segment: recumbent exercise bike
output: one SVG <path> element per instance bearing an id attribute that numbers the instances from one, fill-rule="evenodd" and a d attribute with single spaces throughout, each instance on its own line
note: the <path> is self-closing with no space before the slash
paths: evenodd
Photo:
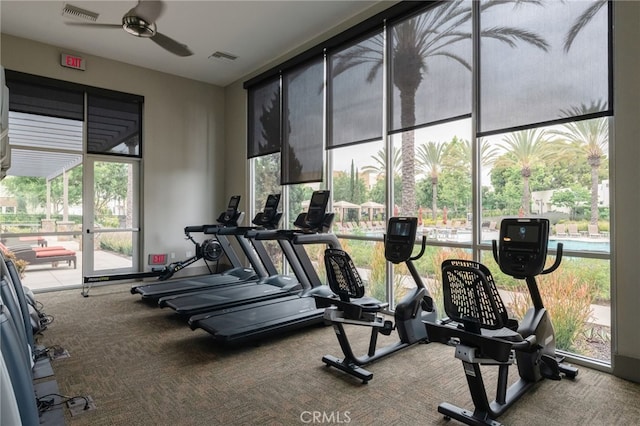
<path id="1" fill-rule="evenodd" d="M 423 236 L 420 254 L 411 257 L 416 239 L 417 217 L 393 217 L 389 219 L 385 243 L 385 258 L 394 264 L 405 263 L 416 283 L 416 288 L 410 290 L 396 306 L 394 316 L 395 324 L 382 315 L 388 304 L 371 297 L 364 297 L 365 289 L 364 284 L 350 256 L 341 249 L 327 249 L 324 256 L 327 278 L 330 288 L 337 297 L 328 297 L 316 296 L 316 304 L 318 308 L 326 308 L 324 318 L 332 324 L 342 350 L 345 356 L 341 359 L 327 354 L 321 359 L 326 365 L 335 367 L 361 380 L 365 384 L 373 378 L 373 373 L 361 367 L 376 360 L 419 342 L 427 343 L 427 335 L 424 323 L 428 319 L 436 321 L 436 311 L 432 299 L 412 261 L 420 258 L 425 250 L 426 240 Z M 371 335 L 367 354 L 359 357 L 354 354 L 343 324 L 371 327 Z M 395 328 L 400 340 L 382 348 L 376 349 L 378 334 L 390 335 Z"/>
<path id="2" fill-rule="evenodd" d="M 518 279 L 525 279 L 533 304 L 520 323 L 509 318 L 490 271 L 484 265 L 470 260 L 450 259 L 442 263 L 442 275 L 444 306 L 447 318 L 436 323 L 426 322 L 430 342 L 455 343 L 455 356 L 462 361 L 465 374 L 475 408 L 473 412 L 444 402 L 437 409 L 448 419 L 454 419 L 470 425 L 501 425 L 496 419 L 536 383 L 544 378 L 560 380 L 562 374 L 569 378 L 575 378 L 578 373 L 576 368 L 563 363 L 563 358 L 556 356 L 554 332 L 550 317 L 543 304 L 535 277 L 553 272 L 559 267 L 562 257 L 562 244 L 558 244 L 556 259 L 551 267 L 544 269 L 547 255 L 549 223 L 547 219 L 506 218 L 501 222 L 499 242 L 493 241 L 493 251 L 494 257 L 502 272 Z M 495 401 L 489 402 L 480 369 L 481 365 L 497 365 L 499 369 Z M 516 361 L 519 379 L 508 387 L 508 367 Z"/>

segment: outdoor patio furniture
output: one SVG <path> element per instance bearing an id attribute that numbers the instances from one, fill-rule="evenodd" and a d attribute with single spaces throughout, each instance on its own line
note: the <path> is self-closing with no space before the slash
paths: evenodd
<path id="1" fill-rule="evenodd" d="M 590 237 L 594 237 L 598 238 L 602 236 L 602 235 L 599 231 L 598 226 L 593 224 L 589 224 L 588 227 L 588 236 Z"/>
<path id="2" fill-rule="evenodd" d="M 555 225 L 556 236 L 559 237 L 566 237 L 568 236 L 567 229 L 566 225 L 558 223 L 558 224 Z"/>
<path id="3" fill-rule="evenodd" d="M 580 232 L 578 230 L 578 225 L 574 223 L 567 225 L 568 233 L 570 237 L 578 237 L 580 236 Z"/>
<path id="4" fill-rule="evenodd" d="M 75 270 L 77 267 L 77 261 L 76 252 L 60 246 L 48 247 L 40 247 L 34 248 L 26 246 L 17 246 L 9 248 L 2 244 L 0 244 L 0 248 L 5 252 L 12 252 L 18 260 L 23 260 L 31 265 L 51 263 L 52 267 L 57 267 L 60 262 L 67 262 L 68 266 L 74 265 L 73 266 Z"/>
<path id="5" fill-rule="evenodd" d="M 49 244 L 45 238 L 36 236 L 29 236 L 27 237 L 19 237 L 19 241 L 21 242 L 28 243 L 36 243 L 40 247 L 45 247 Z"/>

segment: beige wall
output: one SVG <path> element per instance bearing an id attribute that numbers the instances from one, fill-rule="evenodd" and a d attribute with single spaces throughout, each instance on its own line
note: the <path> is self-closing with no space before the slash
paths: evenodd
<path id="1" fill-rule="evenodd" d="M 187 251 L 193 251 L 193 245 L 183 239 L 183 226 L 215 222 L 218 213 L 226 207 L 225 189 L 224 90 L 215 86 L 77 52 L 64 52 L 81 54 L 86 60 L 86 72 L 60 67 L 61 48 L 1 34 L 1 63 L 8 69 L 103 88 L 145 96 L 143 128 L 144 146 L 142 217 L 144 260 L 149 252 L 175 252 L 177 260 L 184 258 Z"/>

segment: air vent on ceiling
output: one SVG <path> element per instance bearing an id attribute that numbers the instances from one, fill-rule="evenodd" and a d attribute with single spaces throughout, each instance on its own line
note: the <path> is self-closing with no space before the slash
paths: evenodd
<path id="1" fill-rule="evenodd" d="M 227 53 L 223 52 L 217 51 L 215 52 L 209 56 L 209 59 L 226 59 L 232 61 L 236 60 L 238 57 L 229 53 Z"/>
<path id="2" fill-rule="evenodd" d="M 62 15 L 68 17 L 91 21 L 95 22 L 100 14 L 93 12 L 69 4 L 65 4 L 62 10 Z"/>

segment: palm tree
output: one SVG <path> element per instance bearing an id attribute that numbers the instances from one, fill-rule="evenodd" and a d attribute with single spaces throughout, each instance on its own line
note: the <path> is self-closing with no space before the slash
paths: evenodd
<path id="1" fill-rule="evenodd" d="M 470 141 L 466 139 L 461 139 L 456 136 L 454 136 L 448 145 L 447 155 L 444 162 L 447 167 L 451 167 L 463 169 L 469 173 L 471 173 L 472 165 L 471 161 L 473 157 L 472 154 L 472 146 Z M 480 139 L 480 152 L 481 166 L 486 167 L 490 167 L 495 161 L 499 153 L 499 149 L 487 139 L 485 138 Z"/>
<path id="2" fill-rule="evenodd" d="M 580 155 L 585 156 L 591 169 L 591 211 L 590 224 L 597 224 L 599 218 L 598 199 L 599 170 L 608 150 L 608 124 L 605 117 L 595 118 L 595 119 L 576 121 L 563 124 L 561 129 L 550 132 L 568 143 L 565 149 L 569 154 Z M 575 107 L 562 111 L 563 115 L 569 117 L 582 116 L 593 112 L 602 111 L 604 108 L 604 102 L 600 101 L 587 106 L 583 104 L 579 107 Z"/>
<path id="3" fill-rule="evenodd" d="M 434 142 L 430 141 L 425 144 L 420 145 L 416 151 L 417 169 L 418 171 L 427 175 L 431 182 L 432 190 L 432 219 L 436 221 L 437 205 L 437 188 L 439 176 L 442 170 L 444 155 L 443 155 L 447 147 L 447 143 L 438 144 Z"/>
<path id="4" fill-rule="evenodd" d="M 529 182 L 532 172 L 533 165 L 542 164 L 557 154 L 554 151 L 551 147 L 545 130 L 537 129 L 529 129 L 508 134 L 503 139 L 500 147 L 506 151 L 506 154 L 496 160 L 495 166 L 500 167 L 507 167 L 516 166 L 520 168 L 520 173 L 523 179 L 522 209 L 525 215 L 530 214 L 530 206 L 531 196 Z"/>
<path id="5" fill-rule="evenodd" d="M 416 123 L 415 110 L 417 89 L 429 71 L 429 62 L 432 58 L 441 57 L 450 59 L 469 70 L 471 66 L 467 59 L 456 54 L 449 48 L 457 43 L 471 39 L 471 31 L 462 27 L 472 19 L 472 2 L 465 0 L 458 0 L 441 3 L 423 13 L 394 26 L 391 34 L 393 50 L 390 60 L 390 66 L 393 83 L 399 91 L 401 129 L 412 129 Z M 341 56 L 337 55 L 332 72 L 334 76 L 354 67 L 367 63 L 371 68 L 366 81 L 372 81 L 383 64 L 382 49 L 378 48 L 382 41 L 382 37 L 377 37 L 369 44 L 362 44 Z M 414 132 L 410 130 L 402 133 L 401 149 L 402 153 L 402 214 L 412 214 L 416 211 L 415 189 Z M 513 48 L 517 46 L 517 41 L 528 43 L 545 51 L 550 47 L 542 37 L 526 30 L 505 26 L 482 28 L 480 36 L 497 40 Z M 482 2 L 480 6 L 481 11 L 508 3 L 519 4 L 520 0 Z M 542 4 L 537 0 L 533 0 L 529 3 Z"/>
<path id="6" fill-rule="evenodd" d="M 565 53 L 569 51 L 575 39 L 580 32 L 592 19 L 608 2 L 607 0 L 597 0 L 589 6 L 576 20 L 565 36 L 564 49 Z"/>
<path id="7" fill-rule="evenodd" d="M 382 176 L 386 176 L 387 153 L 386 146 L 379 150 L 378 150 L 376 154 L 371 156 L 374 163 L 373 165 L 368 165 L 361 168 L 361 172 L 375 173 Z M 393 146 L 392 148 L 392 168 L 394 175 L 400 176 L 401 171 L 402 159 L 401 152 Z"/>

